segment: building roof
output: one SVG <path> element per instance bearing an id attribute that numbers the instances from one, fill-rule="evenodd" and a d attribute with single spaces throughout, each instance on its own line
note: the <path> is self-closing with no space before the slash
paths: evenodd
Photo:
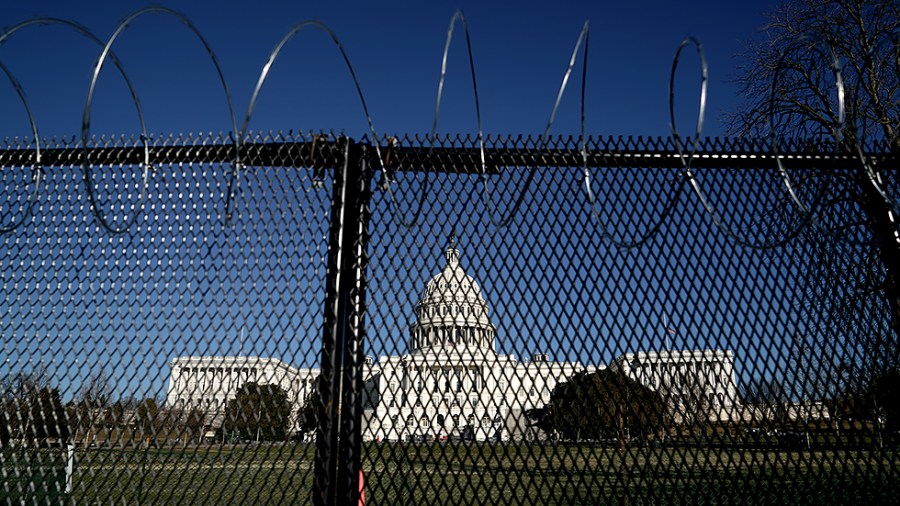
<path id="1" fill-rule="evenodd" d="M 455 237 L 451 235 L 445 254 L 446 263 L 443 269 L 428 281 L 420 299 L 415 305 L 417 322 L 421 326 L 439 325 L 492 327 L 488 315 L 488 306 L 478 282 L 471 276 L 466 273 L 460 264 L 460 252 L 456 245 Z"/>

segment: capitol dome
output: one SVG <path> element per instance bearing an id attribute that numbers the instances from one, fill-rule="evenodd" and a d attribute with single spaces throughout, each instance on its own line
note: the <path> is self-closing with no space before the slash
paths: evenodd
<path id="1" fill-rule="evenodd" d="M 455 244 L 455 239 L 452 234 L 445 254 L 446 264 L 442 271 L 429 280 L 420 299 L 415 305 L 416 320 L 410 327 L 410 350 L 486 348 L 493 350 L 496 336 L 496 329 L 488 318 L 489 310 L 479 285 L 475 279 L 465 273 L 459 263 L 460 253 Z"/>

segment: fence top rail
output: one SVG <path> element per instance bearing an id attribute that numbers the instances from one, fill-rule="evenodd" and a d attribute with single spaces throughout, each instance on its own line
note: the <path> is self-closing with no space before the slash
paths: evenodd
<path id="1" fill-rule="evenodd" d="M 348 141 L 355 144 L 373 168 L 386 166 L 392 171 L 479 173 L 496 173 L 506 168 L 527 167 L 563 167 L 682 168 L 689 152 L 679 153 L 670 138 L 589 140 L 583 152 L 577 138 L 554 138 L 548 140 L 513 138 L 487 140 L 483 149 L 484 167 L 481 162 L 482 149 L 477 140 L 464 138 L 438 140 L 432 143 L 426 140 L 386 138 L 377 147 L 366 140 L 356 141 L 346 137 L 327 136 L 324 140 L 311 137 L 283 138 L 241 143 L 239 147 L 240 161 L 245 166 L 331 169 L 343 156 L 341 146 Z M 691 168 L 776 169 L 778 159 L 794 168 L 843 169 L 860 166 L 859 153 L 849 150 L 839 151 L 828 145 L 787 145 L 776 152 L 764 141 L 715 138 L 703 141 L 691 160 Z M 141 165 L 144 159 L 144 145 L 142 140 L 124 138 L 118 141 L 98 142 L 87 147 L 57 143 L 40 148 L 40 168 L 79 166 L 86 161 L 95 166 L 124 165 Z M 174 140 L 148 140 L 151 165 L 192 164 L 224 164 L 237 162 L 238 145 L 229 139 L 193 139 L 181 137 Z M 0 168 L 32 166 L 37 164 L 37 151 L 32 140 L 0 149 Z M 882 145 L 864 153 L 868 161 L 879 167 L 897 167 L 900 156 Z M 383 160 L 378 160 L 378 150 Z"/>

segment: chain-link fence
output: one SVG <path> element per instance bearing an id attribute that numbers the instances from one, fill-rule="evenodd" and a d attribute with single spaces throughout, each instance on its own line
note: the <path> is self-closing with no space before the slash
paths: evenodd
<path id="1" fill-rule="evenodd" d="M 710 139 L 689 159 L 668 139 L 548 139 L 390 138 L 359 141 L 328 135 L 261 135 L 242 143 L 240 164 L 230 138 L 187 136 L 42 146 L 39 165 L 33 145 L 8 144 L 0 149 L 4 194 L 0 208 L 3 335 L 0 504 L 242 504 L 251 503 L 382 504 L 471 504 L 892 503 L 900 489 L 897 467 L 900 328 L 895 154 L 876 146 L 870 154 L 877 180 L 850 154 L 836 154 L 828 147 L 783 146 L 777 156 L 759 143 Z"/>

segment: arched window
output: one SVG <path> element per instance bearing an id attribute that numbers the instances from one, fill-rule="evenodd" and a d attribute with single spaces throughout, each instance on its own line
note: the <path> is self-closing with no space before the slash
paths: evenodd
<path id="1" fill-rule="evenodd" d="M 415 419 L 413 415 L 409 415 L 406 420 L 406 426 L 412 428 L 414 428 L 416 425 Z"/>
<path id="2" fill-rule="evenodd" d="M 482 419 L 482 427 L 485 428 L 489 428 L 491 425 L 491 420 L 489 416 L 484 416 Z"/>
<path id="3" fill-rule="evenodd" d="M 426 416 L 422 416 L 419 421 L 419 423 L 420 427 L 425 428 L 429 427 L 430 424 L 428 419 Z"/>
<path id="4" fill-rule="evenodd" d="M 467 424 L 470 426 L 474 427 L 476 419 L 474 414 L 470 414 L 467 418 Z"/>
<path id="5" fill-rule="evenodd" d="M 452 422 L 454 427 L 458 427 L 459 425 L 459 414 L 454 414 L 452 415 L 451 416 Z"/>
<path id="6" fill-rule="evenodd" d="M 436 422 L 437 426 L 442 427 L 443 427 L 445 422 L 445 418 L 443 414 L 438 414 L 436 418 Z"/>

